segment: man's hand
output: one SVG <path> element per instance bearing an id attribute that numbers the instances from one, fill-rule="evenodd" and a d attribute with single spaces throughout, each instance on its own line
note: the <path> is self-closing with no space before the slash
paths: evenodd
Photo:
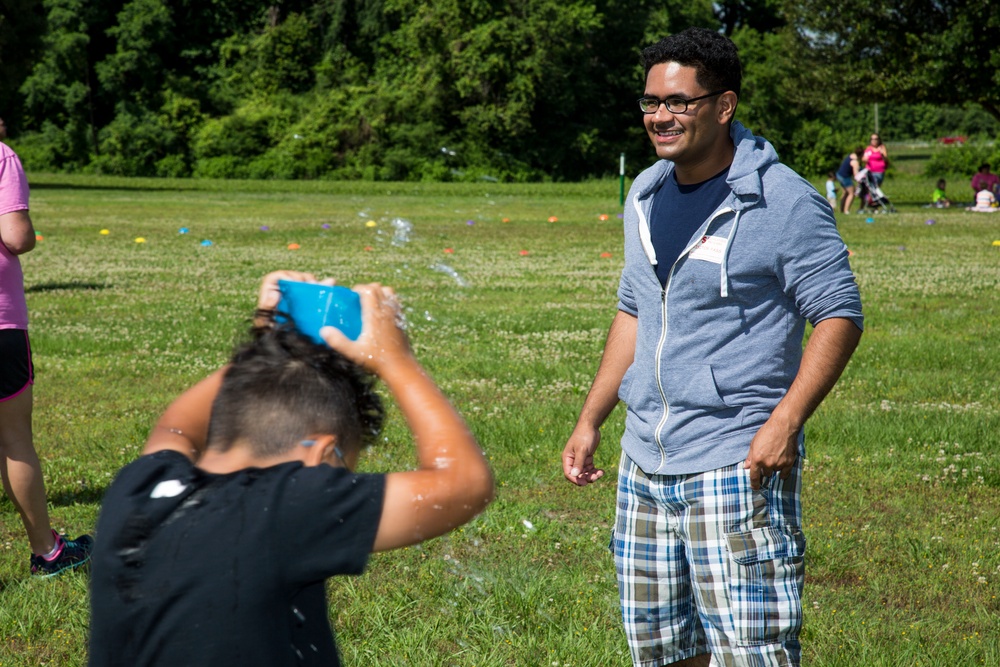
<path id="1" fill-rule="evenodd" d="M 756 490 L 760 489 L 763 478 L 777 471 L 784 480 L 791 472 L 798 457 L 798 437 L 799 429 L 784 423 L 773 413 L 771 417 L 758 431 L 751 442 L 750 450 L 743 467 L 750 471 L 751 487 Z"/>
<path id="2" fill-rule="evenodd" d="M 604 470 L 595 468 L 593 460 L 593 455 L 600 443 L 600 430 L 596 428 L 591 429 L 577 425 L 564 448 L 562 459 L 564 476 L 569 481 L 579 486 L 585 486 L 600 479 L 604 474 Z"/>

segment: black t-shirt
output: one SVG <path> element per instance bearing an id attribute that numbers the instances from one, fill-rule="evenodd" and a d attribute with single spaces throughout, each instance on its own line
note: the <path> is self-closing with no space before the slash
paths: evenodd
<path id="1" fill-rule="evenodd" d="M 650 236 L 657 258 L 656 273 L 662 286 L 666 285 L 672 267 L 692 239 L 695 233 L 708 218 L 725 200 L 731 190 L 726 181 L 729 171 L 729 167 L 702 183 L 686 185 L 679 184 L 673 171 L 654 195 L 650 215 Z"/>
<path id="2" fill-rule="evenodd" d="M 180 453 L 165 451 L 142 457 L 122 470 L 106 492 L 97 526 L 91 573 L 91 630 L 89 663 L 91 667 L 163 665 L 173 667 L 340 665 L 328 617 L 324 583 L 330 575 L 362 573 L 371 552 L 383 505 L 385 476 L 359 475 L 326 465 L 310 467 L 295 462 L 219 475 L 202 472 Z"/>

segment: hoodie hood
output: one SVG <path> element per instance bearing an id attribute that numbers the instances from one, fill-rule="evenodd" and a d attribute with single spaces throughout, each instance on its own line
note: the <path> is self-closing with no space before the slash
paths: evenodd
<path id="1" fill-rule="evenodd" d="M 734 193 L 725 206 L 737 211 L 743 210 L 757 203 L 763 195 L 762 172 L 770 166 L 779 162 L 779 157 L 775 149 L 765 138 L 754 135 L 737 120 L 731 124 L 730 135 L 735 147 L 734 158 L 729 170 L 727 182 Z M 674 163 L 668 160 L 660 160 L 638 176 L 632 188 L 635 198 L 645 199 L 658 189 L 663 180 L 674 171 Z"/>
<path id="2" fill-rule="evenodd" d="M 730 129 L 730 136 L 734 145 L 734 155 L 726 181 L 732 192 L 715 215 L 724 212 L 735 213 L 734 220 L 726 235 L 719 272 L 720 296 L 727 297 L 729 292 L 729 249 L 738 228 L 742 211 L 759 204 L 763 196 L 762 176 L 770 166 L 779 163 L 777 152 L 766 139 L 754 135 L 739 122 L 734 120 Z M 661 160 L 642 173 L 633 186 L 633 190 L 636 194 L 633 201 L 639 220 L 638 232 L 645 253 L 651 265 L 657 265 L 657 260 L 651 237 L 647 214 L 651 195 L 658 190 L 662 182 L 671 175 L 675 167 L 673 161 Z M 697 239 L 703 236 L 703 229 L 685 250 L 685 253 L 693 249 Z"/>

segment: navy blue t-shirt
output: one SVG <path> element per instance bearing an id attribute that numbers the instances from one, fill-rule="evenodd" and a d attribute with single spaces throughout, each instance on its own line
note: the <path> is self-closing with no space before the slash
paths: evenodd
<path id="1" fill-rule="evenodd" d="M 731 190 L 726 181 L 729 171 L 729 167 L 708 180 L 696 184 L 684 185 L 678 183 L 674 171 L 664 181 L 660 188 L 653 196 L 650 218 L 651 240 L 657 257 L 656 274 L 662 286 L 666 285 L 671 269 L 696 232 L 708 218 L 725 200 Z"/>
<path id="2" fill-rule="evenodd" d="M 106 493 L 98 522 L 91 577 L 90 667 L 217 667 L 221 665 L 264 666 L 286 665 L 336 667 L 340 662 L 330 624 L 324 583 L 329 576 L 362 573 L 372 548 L 383 508 L 385 475 L 354 473 L 327 465 L 307 466 L 294 462 L 218 475 L 201 471 L 186 457 L 170 450 L 140 457 L 120 472 Z"/>

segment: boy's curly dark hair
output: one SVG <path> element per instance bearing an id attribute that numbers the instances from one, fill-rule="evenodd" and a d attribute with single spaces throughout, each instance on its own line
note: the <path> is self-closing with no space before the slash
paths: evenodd
<path id="1" fill-rule="evenodd" d="M 296 331 L 290 323 L 251 329 L 252 340 L 240 346 L 234 353 L 212 408 L 208 437 L 208 447 L 225 451 L 237 442 L 248 444 L 257 456 L 267 457 L 282 454 L 300 441 L 313 434 L 333 434 L 343 448 L 362 448 L 372 443 L 381 430 L 384 418 L 382 401 L 374 389 L 375 377 L 331 348 L 317 344 Z"/>
<path id="2" fill-rule="evenodd" d="M 669 62 L 676 62 L 683 66 L 695 67 L 697 83 L 710 91 L 722 90 L 735 92 L 738 98 L 741 94 L 742 70 L 736 45 L 728 38 L 721 34 L 712 30 L 701 28 L 689 28 L 683 31 L 667 37 L 643 50 L 641 59 L 646 76 L 654 65 Z"/>

